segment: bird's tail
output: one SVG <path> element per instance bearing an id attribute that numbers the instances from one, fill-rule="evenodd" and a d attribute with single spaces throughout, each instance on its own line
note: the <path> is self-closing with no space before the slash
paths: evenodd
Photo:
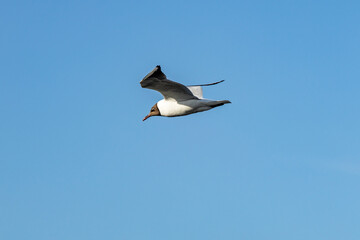
<path id="1" fill-rule="evenodd" d="M 213 108 L 224 105 L 224 104 L 231 103 L 229 100 L 220 100 L 218 101 L 213 101 L 208 103 L 209 106 Z"/>

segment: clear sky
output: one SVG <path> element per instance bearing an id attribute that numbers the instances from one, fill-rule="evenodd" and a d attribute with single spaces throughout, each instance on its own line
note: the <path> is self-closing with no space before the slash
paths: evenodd
<path id="1" fill-rule="evenodd" d="M 77 240 L 81 239 L 168 240 L 199 239 L 306 240 L 360 240 L 360 96 L 360 1 L 192 1 L 16 1 L 4 0 L 0 5 L 0 240 Z M 159 63 L 169 79 L 190 85 L 225 80 L 225 82 L 205 89 L 204 96 L 211 99 L 229 99 L 232 103 L 210 111 L 179 118 L 154 117 L 142 122 L 152 105 L 162 98 L 158 92 L 140 88 L 139 81 Z"/>

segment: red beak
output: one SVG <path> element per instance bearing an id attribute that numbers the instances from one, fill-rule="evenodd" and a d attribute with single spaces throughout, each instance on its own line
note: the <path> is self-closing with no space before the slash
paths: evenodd
<path id="1" fill-rule="evenodd" d="M 143 120 L 144 121 L 150 117 L 151 117 L 150 113 L 149 115 L 145 116 Z"/>

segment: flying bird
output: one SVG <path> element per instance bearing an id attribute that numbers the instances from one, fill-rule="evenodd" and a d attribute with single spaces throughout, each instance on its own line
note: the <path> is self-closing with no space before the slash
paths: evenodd
<path id="1" fill-rule="evenodd" d="M 165 98 L 156 103 L 151 109 L 149 114 L 144 117 L 143 121 L 152 116 L 162 116 L 171 117 L 182 116 L 199 112 L 206 111 L 211 109 L 231 102 L 227 100 L 221 100 L 219 101 L 215 100 L 203 99 L 202 86 L 208 86 L 217 84 L 225 80 L 222 80 L 218 82 L 207 84 L 186 86 L 168 79 L 161 69 L 160 65 L 157 65 L 151 72 L 144 77 L 140 83 L 141 87 L 159 91 Z"/>

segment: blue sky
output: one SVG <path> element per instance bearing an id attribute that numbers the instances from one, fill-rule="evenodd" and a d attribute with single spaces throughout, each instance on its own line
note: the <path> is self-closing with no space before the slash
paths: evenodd
<path id="1" fill-rule="evenodd" d="M 360 23 L 359 1 L 258 1 L 1 1 L 0 6 L 0 112 L 0 239 L 60 239 L 124 239 L 128 240 L 159 239 L 261 239 L 358 240 L 360 236 L 360 127 L 359 97 L 360 85 Z M 224 83 L 204 89 L 204 96 L 213 99 L 229 99 L 233 103 L 210 111 L 179 118 L 154 117 L 142 122 L 152 105 L 162 98 L 158 92 L 140 88 L 139 81 L 159 63 L 169 79 L 189 84 L 207 83 L 225 79 Z"/>

